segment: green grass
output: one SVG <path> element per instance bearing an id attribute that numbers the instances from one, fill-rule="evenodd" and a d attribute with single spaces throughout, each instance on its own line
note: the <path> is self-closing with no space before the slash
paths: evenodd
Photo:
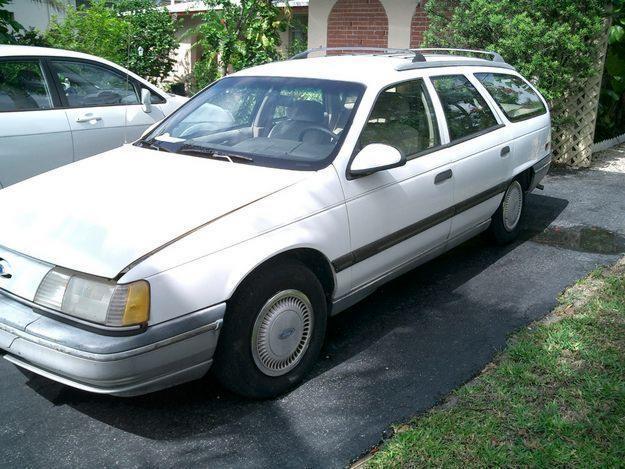
<path id="1" fill-rule="evenodd" d="M 613 267 L 597 270 L 561 295 L 559 306 L 546 321 L 534 324 L 513 337 L 505 351 L 477 378 L 452 394 L 445 403 L 407 424 L 395 428 L 395 434 L 366 464 L 371 467 L 421 467 L 425 466 L 466 467 L 518 466 L 561 467 L 625 467 L 625 261 Z"/>

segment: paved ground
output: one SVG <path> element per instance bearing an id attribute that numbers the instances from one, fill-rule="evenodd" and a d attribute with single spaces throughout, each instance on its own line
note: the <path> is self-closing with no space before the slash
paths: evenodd
<path id="1" fill-rule="evenodd" d="M 256 402 L 242 400 L 219 389 L 211 378 L 141 398 L 121 399 L 92 396 L 19 371 L 6 361 L 0 361 L 0 465 L 9 467 L 62 466 L 170 466 L 342 467 L 377 443 L 391 423 L 402 421 L 429 408 L 456 387 L 475 376 L 504 345 L 510 333 L 545 314 L 554 306 L 557 293 L 598 265 L 615 261 L 619 243 L 613 253 L 592 253 L 594 238 L 620 240 L 625 231 L 625 175 L 618 171 L 555 172 L 545 182 L 546 190 L 529 198 L 531 219 L 520 243 L 504 248 L 493 248 L 477 238 L 384 287 L 375 294 L 331 321 L 324 356 L 307 382 L 288 395 L 274 401 Z M 621 234 L 616 234 L 589 226 L 598 226 Z"/>

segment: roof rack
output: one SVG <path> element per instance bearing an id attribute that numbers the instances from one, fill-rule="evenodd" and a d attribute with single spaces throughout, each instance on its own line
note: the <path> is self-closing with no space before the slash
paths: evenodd
<path id="1" fill-rule="evenodd" d="M 479 50 L 456 48 L 419 48 L 417 49 L 410 49 L 415 52 L 428 53 L 446 53 L 452 55 L 455 53 L 487 55 L 490 56 L 493 62 L 501 62 L 506 63 L 502 56 L 498 53 L 493 51 Z"/>
<path id="2" fill-rule="evenodd" d="M 486 66 L 511 70 L 517 70 L 513 66 L 505 62 L 502 56 L 498 52 L 467 49 L 445 48 L 420 48 L 418 49 L 411 49 L 416 53 L 426 54 L 440 54 L 455 55 L 459 53 L 465 54 L 464 56 L 459 56 L 457 60 L 433 61 L 425 61 L 417 63 L 403 63 L 395 67 L 396 71 L 401 71 L 428 68 L 437 68 L 463 66 Z M 466 54 L 475 54 L 490 56 L 491 60 L 482 59 L 473 57 L 467 57 Z"/>
<path id="3" fill-rule="evenodd" d="M 317 48 L 312 48 L 297 54 L 291 57 L 290 60 L 306 59 L 311 54 L 317 52 L 337 52 L 341 51 L 348 52 L 361 52 L 363 53 L 368 52 L 379 53 L 376 55 L 393 55 L 404 54 L 412 57 L 412 63 L 425 62 L 426 60 L 420 50 L 393 48 L 363 47 L 319 47 Z"/>

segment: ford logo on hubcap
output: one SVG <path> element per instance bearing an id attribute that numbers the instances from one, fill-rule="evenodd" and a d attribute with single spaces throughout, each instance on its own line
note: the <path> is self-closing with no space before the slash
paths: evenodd
<path id="1" fill-rule="evenodd" d="M 1 258 L 0 259 L 0 277 L 2 278 L 6 278 L 8 279 L 12 277 L 12 273 L 11 271 L 10 264 L 5 260 Z"/>
<path id="2" fill-rule="evenodd" d="M 281 340 L 285 340 L 289 337 L 295 332 L 295 328 L 291 327 L 284 330 L 280 333 L 279 338 Z"/>

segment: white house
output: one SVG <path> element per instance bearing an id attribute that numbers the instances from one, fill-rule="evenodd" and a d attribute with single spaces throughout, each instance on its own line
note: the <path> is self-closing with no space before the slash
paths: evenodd
<path id="1" fill-rule="evenodd" d="M 82 4 L 81 0 L 62 0 L 58 1 L 44 0 L 13 0 L 4 8 L 13 13 L 15 19 L 27 29 L 34 28 L 44 32 L 47 28 L 53 15 L 61 18 L 65 16 L 65 8 L 75 8 L 77 4 Z M 57 5 L 68 5 L 63 8 L 57 8 Z"/>

